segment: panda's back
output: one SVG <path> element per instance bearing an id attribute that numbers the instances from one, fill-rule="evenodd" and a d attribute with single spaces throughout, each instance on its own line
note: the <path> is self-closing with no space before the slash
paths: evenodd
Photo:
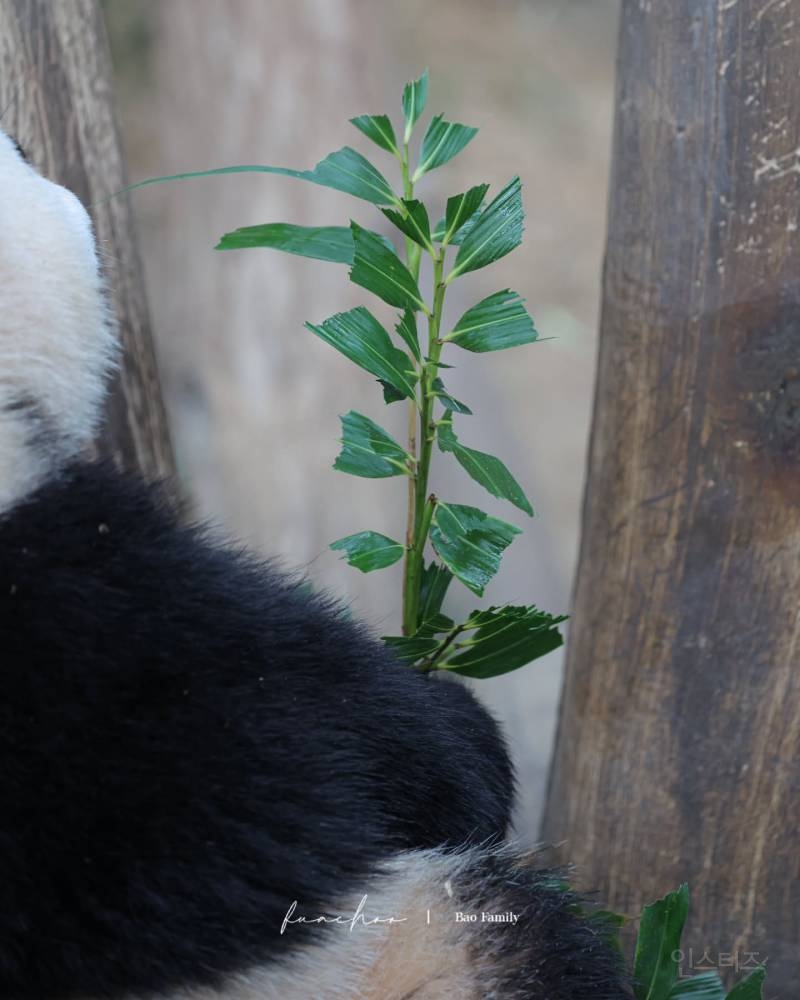
<path id="1" fill-rule="evenodd" d="M 57 995 L 59 949 L 92 956 L 84 989 L 113 977 L 140 990 L 190 980 L 200 966 L 227 972 L 286 948 L 275 932 L 291 900 L 301 900 L 309 912 L 324 912 L 395 851 L 501 838 L 507 824 L 511 795 L 510 766 L 492 720 L 455 684 L 424 678 L 391 661 L 381 647 L 333 603 L 196 528 L 180 526 L 163 493 L 104 466 L 78 465 L 53 480 L 0 519 L 0 628 L 3 638 L 4 695 L 0 711 L 0 942 L 15 941 L 26 998 Z"/>

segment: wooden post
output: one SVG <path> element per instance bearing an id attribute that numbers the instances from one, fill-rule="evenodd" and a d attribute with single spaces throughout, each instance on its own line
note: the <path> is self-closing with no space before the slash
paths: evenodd
<path id="1" fill-rule="evenodd" d="M 696 964 L 705 949 L 727 978 L 736 978 L 730 964 L 753 952 L 768 960 L 768 997 L 796 997 L 800 954 L 800 133 L 800 0 L 623 0 L 613 169 L 596 405 L 566 680 L 543 834 L 581 866 L 585 879 L 615 907 L 634 914 L 641 904 L 688 880 L 693 893 L 688 944 Z"/>
<path id="2" fill-rule="evenodd" d="M 2 125 L 24 144 L 33 162 L 47 176 L 73 190 L 91 211 L 115 311 L 119 319 L 124 353 L 123 367 L 109 399 L 106 425 L 98 442 L 98 452 L 111 455 L 124 467 L 139 470 L 149 477 L 171 473 L 173 461 L 158 381 L 139 261 L 133 236 L 132 217 L 126 196 L 105 200 L 126 183 L 113 104 L 111 67 L 100 4 L 93 0 L 0 0 L 0 109 L 9 106 Z"/>

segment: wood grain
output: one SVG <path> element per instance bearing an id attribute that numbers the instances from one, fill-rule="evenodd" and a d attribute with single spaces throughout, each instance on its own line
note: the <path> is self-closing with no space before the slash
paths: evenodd
<path id="1" fill-rule="evenodd" d="M 101 10 L 97 0 L 0 0 L 0 109 L 8 107 L 2 125 L 22 143 L 34 164 L 47 176 L 75 191 L 92 214 L 113 304 L 120 325 L 124 354 L 123 366 L 109 399 L 105 426 L 96 447 L 101 454 L 111 455 L 123 467 L 139 470 L 150 478 L 172 472 L 173 459 L 160 392 L 130 208 L 126 197 L 107 198 L 126 184 L 113 101 L 111 67 Z"/>
<path id="2" fill-rule="evenodd" d="M 623 0 L 614 156 L 596 404 L 567 674 L 543 831 L 614 907 L 630 912 L 688 879 L 693 893 L 689 937 L 695 965 L 705 949 L 718 965 L 753 952 L 769 960 L 768 997 L 795 998 L 800 971 L 800 267 L 800 0 Z"/>

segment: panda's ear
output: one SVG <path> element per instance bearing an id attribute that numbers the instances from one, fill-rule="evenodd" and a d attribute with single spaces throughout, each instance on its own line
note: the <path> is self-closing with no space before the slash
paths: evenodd
<path id="1" fill-rule="evenodd" d="M 90 219 L 75 195 L 42 177 L 30 166 L 17 142 L 0 129 L 0 257 L 3 261 L 3 279 L 0 283 L 0 513 L 40 484 L 47 475 L 78 454 L 90 442 L 96 430 L 108 373 L 116 356 L 116 339 L 107 307 Z"/>

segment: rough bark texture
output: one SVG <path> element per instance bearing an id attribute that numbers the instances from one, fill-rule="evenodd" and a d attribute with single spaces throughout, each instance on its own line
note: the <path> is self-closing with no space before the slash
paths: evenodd
<path id="1" fill-rule="evenodd" d="M 111 93 L 111 69 L 101 10 L 96 0 L 0 0 L 0 108 L 9 107 L 2 124 L 22 143 L 34 163 L 47 176 L 73 190 L 91 211 L 108 279 L 113 307 L 120 323 L 124 354 L 123 366 L 109 399 L 106 425 L 96 446 L 101 453 L 111 455 L 123 466 L 141 470 L 146 476 L 160 476 L 172 470 L 172 457 L 156 371 L 142 281 L 127 197 L 107 198 L 126 184 Z"/>
<path id="2" fill-rule="evenodd" d="M 768 997 L 794 998 L 800 965 L 800 642 L 800 197 L 800 0 L 625 0 L 622 13 L 614 161 L 596 405 L 570 651 L 543 835 L 563 848 L 614 907 L 628 912 L 688 879 L 693 898 L 688 939 L 695 969 L 704 950 L 732 980 L 734 956 L 769 958 Z"/>

